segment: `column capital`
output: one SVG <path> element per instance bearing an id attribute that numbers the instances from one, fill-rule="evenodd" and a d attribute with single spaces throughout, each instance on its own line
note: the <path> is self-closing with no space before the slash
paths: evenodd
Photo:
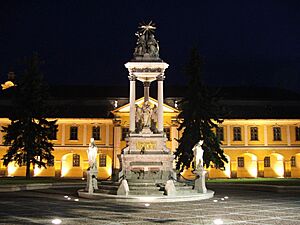
<path id="1" fill-rule="evenodd" d="M 157 76 L 157 81 L 163 81 L 165 78 L 166 77 L 162 74 L 161 74 Z"/>
<path id="2" fill-rule="evenodd" d="M 143 84 L 144 87 L 150 87 L 151 82 L 147 81 L 144 81 Z"/>
<path id="3" fill-rule="evenodd" d="M 130 81 L 135 81 L 136 80 L 136 76 L 133 75 L 129 75 L 128 77 Z"/>

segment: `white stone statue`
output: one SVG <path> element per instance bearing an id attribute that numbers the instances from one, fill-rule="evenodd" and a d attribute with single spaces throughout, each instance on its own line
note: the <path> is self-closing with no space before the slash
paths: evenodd
<path id="1" fill-rule="evenodd" d="M 143 127 L 150 127 L 151 125 L 151 118 L 152 110 L 148 101 L 146 101 L 143 103 L 142 112 L 143 112 L 142 119 L 143 123 Z"/>
<path id="2" fill-rule="evenodd" d="M 156 105 L 155 104 L 152 110 L 151 119 L 152 123 L 151 125 L 152 131 L 156 132 L 157 130 L 156 126 L 158 121 L 158 109 Z"/>
<path id="3" fill-rule="evenodd" d="M 204 150 L 202 148 L 203 140 L 200 140 L 194 147 L 193 149 L 195 162 L 195 166 L 196 170 L 202 168 L 203 166 L 203 156 Z"/>
<path id="4" fill-rule="evenodd" d="M 142 128 L 142 120 L 143 112 L 141 106 L 140 108 L 137 104 L 135 105 L 136 109 L 136 119 L 135 117 L 136 128 L 137 132 L 140 132 Z"/>
<path id="5" fill-rule="evenodd" d="M 96 161 L 97 157 L 98 149 L 95 144 L 94 139 L 95 138 L 91 138 L 90 141 L 89 147 L 87 151 L 88 157 L 89 166 L 90 170 L 95 169 L 97 169 L 97 159 Z"/>

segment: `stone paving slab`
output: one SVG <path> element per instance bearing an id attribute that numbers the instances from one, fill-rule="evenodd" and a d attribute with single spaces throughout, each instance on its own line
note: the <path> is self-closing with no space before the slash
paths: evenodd
<path id="1" fill-rule="evenodd" d="M 255 191 L 230 189 L 215 189 L 216 193 L 215 197 L 211 199 L 200 201 L 169 203 L 153 203 L 149 202 L 150 206 L 143 203 L 122 203 L 111 200 L 91 200 L 79 198 L 78 202 L 73 200 L 78 197 L 76 194 L 77 188 L 67 188 L 63 189 L 34 190 L 11 193 L 0 194 L 0 224 L 7 224 L 11 225 L 18 224 L 51 224 L 51 220 L 59 217 L 62 221 L 61 225 L 108 224 L 130 224 L 134 225 L 161 224 L 192 224 L 213 225 L 215 219 L 222 219 L 223 224 L 244 225 L 300 225 L 300 197 L 298 194 L 268 193 Z M 71 200 L 66 200 L 65 195 L 71 196 Z M 226 196 L 230 197 L 228 199 L 220 200 Z"/>

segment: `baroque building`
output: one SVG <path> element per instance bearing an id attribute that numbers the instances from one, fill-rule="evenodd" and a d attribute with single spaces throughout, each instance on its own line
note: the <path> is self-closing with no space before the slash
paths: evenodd
<path id="1" fill-rule="evenodd" d="M 298 94 L 285 90 L 270 88 L 224 88 L 221 92 L 223 97 L 221 102 L 230 112 L 216 131 L 229 162 L 224 170 L 215 169 L 213 165 L 207 169 L 209 178 L 262 177 L 300 177 L 300 99 Z M 126 139 L 130 127 L 128 90 L 124 88 L 100 87 L 58 87 L 52 88 L 53 98 L 51 102 L 56 111 L 48 118 L 57 120 L 58 132 L 52 134 L 55 162 L 53 167 L 43 168 L 32 168 L 33 176 L 81 178 L 85 176 L 88 165 L 87 151 L 89 139 L 93 137 L 98 148 L 98 178 L 103 179 L 109 179 L 118 172 L 120 167 L 119 158 L 121 152 L 126 146 Z M 175 152 L 177 145 L 176 139 L 180 138 L 181 134 L 178 130 L 177 117 L 179 113 L 177 105 L 180 98 L 177 93 L 183 93 L 183 89 L 179 87 L 166 87 L 166 96 L 164 100 L 163 111 L 164 131 L 167 138 L 167 147 Z M 1 160 L 0 167 L 0 176 L 25 176 L 25 167 L 19 167 L 12 163 L 6 168 Z M 8 117 L 11 105 L 8 99 L 1 97 L 0 102 L 0 126 L 6 126 L 9 122 Z M 4 155 L 8 147 L 3 145 L 3 133 L 0 133 L 0 159 Z M 149 101 L 152 106 L 158 104 L 157 99 L 149 97 Z M 135 105 L 140 105 L 144 102 L 144 98 L 139 98 L 135 100 Z M 187 178 L 192 175 L 187 171 L 182 175 Z M 143 146 L 146 151 L 148 146 Z M 142 95 L 138 91 L 137 96 Z"/>

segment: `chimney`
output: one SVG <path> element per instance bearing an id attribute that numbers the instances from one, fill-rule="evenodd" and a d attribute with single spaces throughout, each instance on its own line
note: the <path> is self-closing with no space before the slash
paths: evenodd
<path id="1" fill-rule="evenodd" d="M 13 72 L 9 72 L 8 75 L 8 81 L 12 81 L 12 83 L 15 79 L 15 73 Z"/>

